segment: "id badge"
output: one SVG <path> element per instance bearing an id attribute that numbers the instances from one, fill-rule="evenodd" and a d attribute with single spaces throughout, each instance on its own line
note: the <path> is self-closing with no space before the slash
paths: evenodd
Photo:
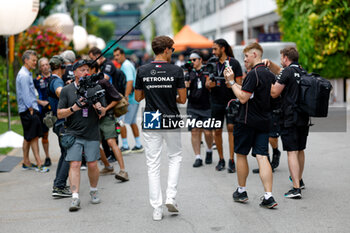
<path id="1" fill-rule="evenodd" d="M 217 80 L 217 86 L 221 86 L 221 81 L 219 80 Z"/>
<path id="2" fill-rule="evenodd" d="M 83 108 L 82 111 L 82 116 L 84 117 L 88 117 L 88 109 L 87 108 Z"/>
<path id="3" fill-rule="evenodd" d="M 44 80 L 40 80 L 40 84 L 39 84 L 41 89 L 44 89 L 45 88 L 45 84 Z"/>
<path id="4" fill-rule="evenodd" d="M 197 83 L 197 88 L 200 89 L 202 88 L 202 83 L 200 79 L 199 79 Z"/>

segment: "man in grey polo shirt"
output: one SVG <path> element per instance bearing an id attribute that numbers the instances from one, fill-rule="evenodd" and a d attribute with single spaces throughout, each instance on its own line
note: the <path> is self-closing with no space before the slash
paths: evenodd
<path id="1" fill-rule="evenodd" d="M 99 170 L 97 165 L 97 161 L 100 156 L 99 151 L 99 126 L 98 124 L 99 118 L 105 115 L 105 109 L 102 107 L 100 102 L 93 105 L 84 104 L 82 97 L 78 96 L 77 91 L 80 79 L 88 74 L 89 70 L 89 66 L 85 60 L 81 60 L 74 63 L 73 67 L 75 78 L 74 82 L 64 87 L 61 92 L 58 107 L 57 115 L 59 119 L 66 118 L 66 133 L 75 136 L 75 141 L 71 147 L 67 148 L 67 152 L 66 161 L 70 162 L 69 178 L 72 192 L 72 202 L 69 211 L 77 211 L 80 207 L 79 191 L 80 179 L 80 169 L 83 152 L 87 162 L 90 185 L 90 189 L 91 203 L 96 204 L 100 203 L 100 200 L 97 189 L 97 185 L 99 177 Z M 92 95 L 97 91 L 102 89 L 98 84 L 96 87 L 87 89 L 87 97 Z M 106 101 L 102 97 L 99 101 Z M 100 110 L 100 114 L 98 114 L 96 110 Z"/>

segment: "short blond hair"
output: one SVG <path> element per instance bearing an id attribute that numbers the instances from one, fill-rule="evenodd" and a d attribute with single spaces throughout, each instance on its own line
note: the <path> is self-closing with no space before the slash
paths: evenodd
<path id="1" fill-rule="evenodd" d="M 263 49 L 259 43 L 255 42 L 250 44 L 244 48 L 243 53 L 246 53 L 250 51 L 251 50 L 255 50 L 253 49 L 260 51 L 261 53 L 261 57 L 263 53 Z"/>

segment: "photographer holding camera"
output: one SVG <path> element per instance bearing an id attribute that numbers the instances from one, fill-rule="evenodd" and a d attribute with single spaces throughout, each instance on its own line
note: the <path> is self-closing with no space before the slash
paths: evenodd
<path id="1" fill-rule="evenodd" d="M 195 50 L 191 52 L 189 59 L 190 61 L 188 69 L 188 73 L 187 80 L 185 78 L 185 85 L 188 91 L 188 96 L 187 115 L 189 115 L 191 119 L 195 119 L 197 121 L 205 121 L 211 117 L 210 94 L 209 90 L 205 87 L 205 83 L 210 78 L 206 75 L 204 75 L 204 71 L 202 67 L 202 57 L 200 51 Z M 192 145 L 196 158 L 193 167 L 199 167 L 203 165 L 202 159 L 200 153 L 201 139 L 203 128 L 190 128 L 191 132 L 191 139 Z M 206 154 L 206 158 L 212 157 L 212 149 L 213 137 L 212 132 L 209 128 L 204 128 L 205 139 L 207 146 Z"/>
<path id="2" fill-rule="evenodd" d="M 74 76 L 73 65 L 76 59 L 75 53 L 71 50 L 65 50 L 64 52 L 60 54 L 64 61 L 64 74 L 62 75 L 62 79 L 65 84 L 65 85 L 69 84 L 74 81 L 75 77 Z"/>
<path id="3" fill-rule="evenodd" d="M 240 101 L 241 105 L 238 112 L 237 121 L 234 131 L 235 151 L 237 155 L 237 175 L 239 188 L 233 193 L 233 201 L 242 202 L 246 202 L 248 198 L 246 190 L 246 180 L 249 172 L 247 157 L 252 147 L 252 154 L 255 155 L 259 166 L 259 174 L 265 190 L 265 194 L 260 206 L 270 208 L 278 206 L 272 195 L 272 184 L 273 182 L 272 169 L 268 159 L 269 126 L 271 114 L 270 101 L 270 95 L 271 85 L 274 79 L 274 75 L 268 70 L 262 62 L 263 48 L 257 43 L 252 43 L 245 48 L 243 52 L 245 57 L 244 61 L 247 69 L 251 69 L 244 80 L 242 86 L 238 84 L 234 81 L 234 74 L 231 68 L 227 67 L 224 72 L 228 85 L 231 85 L 232 90 Z"/>
<path id="4" fill-rule="evenodd" d="M 74 82 L 64 87 L 61 92 L 59 101 L 57 114 L 59 119 L 66 118 L 66 134 L 70 136 L 72 143 L 66 145 L 67 151 L 66 161 L 70 161 L 70 169 L 69 173 L 72 195 L 72 202 L 69 211 L 77 211 L 80 207 L 79 191 L 80 181 L 80 169 L 83 150 L 87 162 L 90 185 L 90 189 L 91 203 L 96 204 L 100 203 L 100 199 L 98 194 L 97 185 L 99 177 L 99 170 L 97 165 L 97 161 L 99 157 L 99 143 L 100 139 L 99 132 L 99 119 L 105 115 L 105 111 L 100 102 L 105 100 L 101 98 L 93 104 L 85 102 L 92 96 L 95 96 L 97 92 L 101 91 L 101 87 L 97 85 L 85 91 L 86 95 L 82 96 L 80 95 L 81 81 L 88 78 L 84 76 L 88 75 L 89 67 L 86 60 L 78 60 L 73 66 L 75 78 Z"/>
<path id="5" fill-rule="evenodd" d="M 219 59 L 215 65 L 217 70 L 214 75 L 216 76 L 214 80 L 209 79 L 206 83 L 206 87 L 210 88 L 211 96 L 211 103 L 212 117 L 216 119 L 221 121 L 221 127 L 223 127 L 224 119 L 226 115 L 227 131 L 228 129 L 229 144 L 230 158 L 228 166 L 228 172 L 231 173 L 235 172 L 234 151 L 234 138 L 233 134 L 234 122 L 233 118 L 229 116 L 226 112 L 226 108 L 229 101 L 236 98 L 235 96 L 225 82 L 224 76 L 224 72 L 225 66 L 229 66 L 233 69 L 235 77 L 234 78 L 237 83 L 241 85 L 242 79 L 242 70 L 239 62 L 235 59 L 233 54 L 232 49 L 225 39 L 218 39 L 214 41 L 213 48 L 213 54 Z M 222 171 L 225 167 L 225 162 L 223 154 L 222 137 L 222 128 L 218 129 L 215 129 L 215 141 L 219 156 L 220 159 L 216 168 L 217 171 Z M 212 158 L 208 158 L 208 161 L 206 158 L 206 163 L 208 164 L 212 163 Z"/>

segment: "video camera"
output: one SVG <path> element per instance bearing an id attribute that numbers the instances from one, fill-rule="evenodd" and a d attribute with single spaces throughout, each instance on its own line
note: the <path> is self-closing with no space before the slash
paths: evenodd
<path id="1" fill-rule="evenodd" d="M 180 67 L 186 72 L 185 77 L 184 76 L 185 81 L 189 81 L 190 79 L 189 74 L 193 69 L 194 67 L 192 62 L 190 61 L 188 61 L 183 65 Z"/>
<path id="2" fill-rule="evenodd" d="M 83 102 L 89 106 L 90 105 L 95 104 L 98 102 L 99 98 L 103 97 L 105 94 L 105 90 L 100 90 L 96 92 L 92 95 L 88 96 L 87 91 L 88 93 L 88 89 L 94 88 L 98 85 L 97 81 L 103 79 L 105 74 L 101 73 L 97 73 L 99 74 L 94 74 L 90 76 L 85 76 L 80 78 L 79 82 L 79 86 L 77 92 L 79 96 L 78 101 L 77 99 L 76 103 L 81 109 L 84 105 L 83 106 L 79 101 L 79 100 L 82 96 L 84 98 Z M 97 112 L 100 114 L 100 111 Z"/>
<path id="3" fill-rule="evenodd" d="M 206 65 L 205 65 L 203 70 L 204 70 L 203 74 L 206 75 L 208 75 L 211 81 L 215 82 L 217 80 L 225 80 L 225 78 L 223 77 L 219 77 L 218 71 L 217 68 L 217 63 L 219 62 L 219 58 L 215 57 L 213 57 L 209 59 Z"/>

